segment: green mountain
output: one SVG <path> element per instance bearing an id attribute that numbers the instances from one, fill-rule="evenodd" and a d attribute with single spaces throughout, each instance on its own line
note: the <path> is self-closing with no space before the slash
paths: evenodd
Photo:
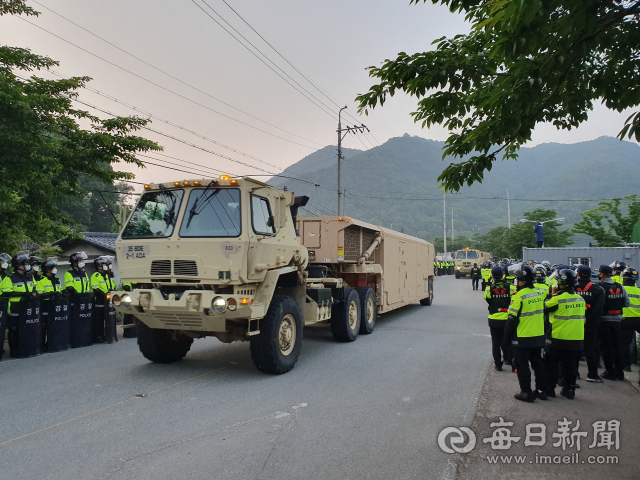
<path id="1" fill-rule="evenodd" d="M 512 224 L 518 222 L 523 213 L 538 208 L 555 209 L 568 226 L 580 219 L 580 212 L 594 208 L 599 200 L 637 193 L 640 176 L 640 145 L 609 137 L 601 137 L 595 140 L 573 144 L 544 144 L 520 150 L 518 161 L 497 161 L 483 182 L 446 197 L 447 229 L 450 237 L 452 208 L 455 234 L 470 236 L 508 223 L 506 196 L 509 192 Z M 443 142 L 406 135 L 390 139 L 380 147 L 364 151 L 352 151 L 342 165 L 342 186 L 346 191 L 343 214 L 430 240 L 443 234 L 443 191 L 437 189 L 437 178 L 445 166 L 452 162 L 451 158 L 442 159 Z M 269 183 L 279 188 L 287 187 L 290 191 L 310 196 L 310 202 L 303 215 L 335 215 L 337 210 L 337 170 L 335 156 L 326 159 L 336 147 L 326 147 L 286 169 L 283 175 L 294 176 L 304 181 L 275 177 Z M 574 239 L 574 243 L 584 245 L 588 244 L 588 237 L 581 236 Z M 324 165 L 319 165 L 322 159 L 321 152 L 325 159 Z"/>

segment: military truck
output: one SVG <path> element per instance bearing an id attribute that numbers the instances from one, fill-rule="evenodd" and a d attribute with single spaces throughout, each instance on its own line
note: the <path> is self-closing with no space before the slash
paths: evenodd
<path id="1" fill-rule="evenodd" d="M 118 312 L 135 315 L 139 322 L 138 344 L 142 354 L 151 361 L 165 363 L 181 360 L 188 352 L 194 339 L 215 335 L 222 342 L 249 341 L 252 360 L 258 369 L 267 373 L 282 374 L 293 368 L 300 354 L 303 326 L 319 322 L 329 322 L 335 341 L 352 342 L 360 335 L 373 333 L 377 315 L 414 302 L 430 305 L 433 298 L 433 245 L 423 240 L 345 217 L 297 218 L 298 209 L 306 204 L 308 198 L 281 191 L 252 178 L 233 178 L 223 175 L 216 179 L 203 179 L 144 185 L 144 192 L 116 241 L 116 252 L 121 278 L 135 287 L 129 292 L 112 292 L 112 303 Z"/>
<path id="2" fill-rule="evenodd" d="M 474 263 L 477 263 L 478 267 L 482 263 L 491 259 L 491 254 L 477 250 L 466 248 L 467 249 L 455 251 L 455 278 L 458 279 L 469 275 Z"/>

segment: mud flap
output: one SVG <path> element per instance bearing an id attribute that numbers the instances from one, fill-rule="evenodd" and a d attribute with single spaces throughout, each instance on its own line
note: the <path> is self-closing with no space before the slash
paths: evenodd
<path id="1" fill-rule="evenodd" d="M 40 315 L 39 301 L 36 299 L 20 302 L 18 321 L 18 358 L 28 358 L 42 354 L 42 349 Z"/>
<path id="2" fill-rule="evenodd" d="M 73 305 L 71 309 L 71 343 L 72 348 L 78 348 L 92 345 L 93 341 L 93 323 L 92 319 L 93 301 L 92 295 L 88 293 L 84 293 L 73 296 Z"/>
<path id="3" fill-rule="evenodd" d="M 111 304 L 109 300 L 106 300 L 104 308 L 105 342 L 109 344 L 115 343 L 118 341 L 116 329 L 116 312 L 114 308 Z"/>
<path id="4" fill-rule="evenodd" d="M 47 352 L 52 353 L 70 349 L 72 344 L 71 337 L 71 324 L 69 303 L 67 297 L 61 296 L 55 297 L 48 301 L 47 330 Z"/>

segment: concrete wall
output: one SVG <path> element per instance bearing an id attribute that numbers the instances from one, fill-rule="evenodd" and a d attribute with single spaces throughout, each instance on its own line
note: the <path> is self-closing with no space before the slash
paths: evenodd
<path id="1" fill-rule="evenodd" d="M 570 264 L 570 258 L 579 258 L 584 259 L 581 263 L 587 264 L 594 268 L 604 264 L 608 265 L 615 261 L 623 261 L 636 269 L 640 268 L 640 247 L 570 247 L 566 248 L 544 248 L 540 249 L 532 248 L 523 248 L 523 261 L 534 259 L 539 262 L 547 260 L 552 264 Z"/>

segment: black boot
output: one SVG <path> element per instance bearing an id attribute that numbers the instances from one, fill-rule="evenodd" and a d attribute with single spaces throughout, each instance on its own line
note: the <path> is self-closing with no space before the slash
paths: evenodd
<path id="1" fill-rule="evenodd" d="M 544 391 L 536 390 L 534 393 L 535 397 L 541 400 L 547 401 L 547 393 Z"/>
<path id="2" fill-rule="evenodd" d="M 568 399 L 574 399 L 575 395 L 575 391 L 573 388 L 563 387 L 560 393 L 560 394 Z"/>
<path id="3" fill-rule="evenodd" d="M 535 401 L 535 397 L 533 393 L 534 392 L 524 392 L 522 391 L 514 395 L 514 398 L 526 402 L 531 403 Z"/>

